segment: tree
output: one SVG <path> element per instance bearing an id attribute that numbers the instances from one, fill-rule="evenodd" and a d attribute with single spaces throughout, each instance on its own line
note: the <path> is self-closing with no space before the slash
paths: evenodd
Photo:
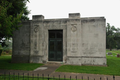
<path id="1" fill-rule="evenodd" d="M 113 48 L 117 48 L 118 41 L 120 43 L 119 41 L 120 33 L 119 34 L 120 29 L 118 28 L 113 27 L 115 26 L 110 26 L 109 22 L 108 24 L 107 22 L 106 33 L 106 47 L 110 49 L 111 51 Z"/>
<path id="2" fill-rule="evenodd" d="M 120 37 L 120 28 L 117 28 L 117 30 L 115 34 L 116 46 L 117 49 L 120 49 L 120 39 L 119 41 Z"/>
<path id="3" fill-rule="evenodd" d="M 25 1 L 27 0 L 0 0 L 0 41 L 2 42 L 4 41 L 1 41 L 3 37 L 4 38 L 8 38 L 12 37 L 13 31 L 17 29 L 19 29 L 17 28 L 21 26 L 17 25 L 22 21 L 20 20 L 26 20 L 30 19 L 26 16 L 29 14 L 29 10 L 28 12 L 26 5 L 26 2 L 30 0 Z"/>

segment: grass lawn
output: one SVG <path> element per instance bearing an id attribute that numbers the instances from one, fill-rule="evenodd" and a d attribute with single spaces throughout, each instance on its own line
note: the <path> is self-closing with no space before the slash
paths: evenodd
<path id="1" fill-rule="evenodd" d="M 83 66 L 69 65 L 64 65 L 60 67 L 55 71 L 60 72 L 68 72 L 83 73 L 98 74 L 115 75 L 119 75 L 120 77 L 120 58 L 117 58 L 116 56 L 118 52 L 120 55 L 120 50 L 118 51 L 119 50 L 112 51 L 106 50 L 106 53 L 109 52 L 112 52 L 112 55 L 108 55 L 106 54 L 107 60 L 107 67 L 99 66 Z"/>
<path id="2" fill-rule="evenodd" d="M 7 55 L 4 55 L 0 56 L 0 69 L 3 70 L 3 69 L 8 70 L 29 70 L 27 71 L 33 70 L 43 65 L 44 64 L 32 63 L 10 63 L 11 61 L 11 56 Z"/>
<path id="3" fill-rule="evenodd" d="M 25 76 L 23 77 L 23 76 L 18 76 L 18 75 L 16 76 L 16 75 L 11 75 L 9 76 L 9 75 L 3 76 L 3 75 L 0 75 L 0 80 L 70 80 L 69 78 L 55 78 L 55 77 L 53 78 L 53 77 L 49 77 L 49 79 L 48 79 L 48 77 L 41 77 L 40 75 L 39 77 L 35 77 L 35 76 L 33 77 L 33 76 Z M 71 80 L 76 80 L 76 79 L 71 79 Z M 77 79 L 77 80 L 82 80 L 82 79 Z M 83 80 L 84 80 L 84 79 Z"/>

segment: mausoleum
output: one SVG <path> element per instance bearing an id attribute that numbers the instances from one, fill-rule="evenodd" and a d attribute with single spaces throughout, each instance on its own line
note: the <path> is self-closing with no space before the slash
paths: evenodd
<path id="1" fill-rule="evenodd" d="M 50 62 L 57 63 L 55 62 L 60 63 L 76 65 L 106 65 L 106 25 L 105 27 L 106 22 L 104 17 L 90 17 L 82 18 L 79 13 L 70 13 L 69 16 L 69 18 L 59 19 L 44 19 L 44 16 L 42 15 L 34 15 L 32 16 L 32 20 L 26 21 L 22 21 L 22 27 L 21 27 L 13 33 L 13 49 L 12 62 L 31 63 L 48 63 Z"/>

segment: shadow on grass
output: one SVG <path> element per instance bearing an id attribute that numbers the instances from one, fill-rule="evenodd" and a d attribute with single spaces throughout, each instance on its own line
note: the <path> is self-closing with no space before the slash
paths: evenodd
<path id="1" fill-rule="evenodd" d="M 11 63 L 11 56 L 6 55 L 4 56 L 0 56 L 0 69 L 5 70 L 29 70 L 27 71 L 33 70 L 43 65 L 44 64 L 36 63 Z"/>

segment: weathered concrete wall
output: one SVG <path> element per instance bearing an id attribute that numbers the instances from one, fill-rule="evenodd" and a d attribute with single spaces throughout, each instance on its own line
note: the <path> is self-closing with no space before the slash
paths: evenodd
<path id="1" fill-rule="evenodd" d="M 77 19 L 79 18 L 74 16 L 73 19 L 71 17 L 69 18 L 73 20 L 68 21 L 68 25 L 69 27 L 67 27 L 67 64 L 84 65 L 106 65 L 106 53 L 105 55 L 106 51 L 106 34 L 105 19 L 102 17 L 86 18 Z M 71 25 L 73 25 L 74 29 L 72 27 L 71 29 Z M 72 31 L 73 30 L 74 30 L 76 31 Z M 76 35 L 75 33 L 76 32 Z"/>
<path id="2" fill-rule="evenodd" d="M 66 34 L 67 30 L 66 32 L 67 26 L 67 21 L 63 19 L 57 19 L 59 20 L 53 19 L 44 19 L 44 16 L 40 15 L 42 16 L 33 16 L 33 20 L 31 26 L 32 26 L 31 29 L 31 41 L 30 39 L 31 43 L 30 58 L 30 62 L 33 63 L 44 63 L 48 62 L 48 53 L 49 55 L 48 48 L 48 43 L 49 45 L 48 41 L 49 33 L 48 35 L 49 30 L 63 30 L 63 62 L 65 62 L 66 58 L 66 50 L 67 52 L 66 47 L 66 42 L 67 44 L 66 39 Z"/>
<path id="3" fill-rule="evenodd" d="M 31 30 L 30 34 L 31 38 L 30 36 L 30 47 L 31 45 L 30 52 L 30 63 L 43 63 L 43 55 L 44 57 L 43 48 L 44 48 L 43 41 L 43 32 L 44 34 L 43 28 L 43 24 L 42 20 L 44 20 L 44 16 L 42 15 L 34 15 L 33 18 L 31 25 L 30 32 Z"/>
<path id="4" fill-rule="evenodd" d="M 82 64 L 92 64 L 105 65 L 106 63 L 106 53 L 105 55 L 106 51 L 106 34 L 105 19 L 102 17 L 98 17 L 100 18 L 82 18 L 81 21 L 82 37 L 82 52 L 81 56 L 83 56 L 82 60 Z"/>
<path id="5" fill-rule="evenodd" d="M 31 39 L 31 62 L 40 63 L 44 63 L 48 62 L 48 52 L 49 54 L 48 49 L 48 43 L 49 45 L 48 40 L 48 36 L 49 38 L 48 31 L 51 30 L 63 30 L 63 61 L 64 63 L 66 59 L 65 55 L 66 57 L 66 26 L 67 28 L 66 22 L 67 24 L 66 20 L 56 20 L 52 19 L 54 20 L 45 20 L 38 22 L 38 23 L 37 25 L 37 21 L 34 21 L 33 25 L 31 26 L 38 25 L 40 29 L 38 29 L 39 34 L 38 32 L 39 38 L 38 36 L 36 37 L 34 33 L 33 35 L 34 31 L 31 31 L 31 37 L 32 35 Z M 36 42 L 37 45 L 40 45 L 35 47 L 37 47 L 39 52 L 38 53 L 39 55 L 34 54 L 36 53 L 33 52 L 34 48 L 33 46 L 35 46 L 35 43 Z M 32 58 L 33 55 L 35 55 L 37 55 L 33 57 L 35 58 Z M 33 42 L 35 39 L 37 41 Z M 35 30 L 33 29 L 31 28 L 31 30 Z M 36 39 L 37 38 L 39 39 Z"/>
<path id="6" fill-rule="evenodd" d="M 37 21 L 32 21 L 31 27 L 32 25 L 31 29 L 31 33 L 30 36 L 31 34 L 30 43 L 31 47 L 30 52 L 30 62 L 32 63 L 36 63 L 34 62 L 39 63 L 43 63 L 41 62 L 42 60 L 42 55 L 43 57 L 42 48 L 42 27 L 44 27 L 40 25 L 41 23 Z"/>
<path id="7" fill-rule="evenodd" d="M 81 23 L 80 14 L 69 14 L 69 18 L 70 18 L 67 23 L 67 27 L 68 25 L 67 30 L 67 64 L 77 64 L 81 65 L 81 61 L 75 57 L 81 56 L 82 51 L 81 42 L 81 33 L 82 35 L 81 30 Z"/>
<path id="8" fill-rule="evenodd" d="M 12 62 L 23 62 L 21 63 L 29 62 L 30 48 L 30 22 L 32 21 L 27 21 L 22 23 L 22 27 L 21 27 L 13 33 L 13 49 L 12 58 Z"/>
<path id="9" fill-rule="evenodd" d="M 12 62 L 21 62 L 40 63 L 45 63 L 49 62 L 48 58 L 49 52 L 48 48 L 49 46 L 49 30 L 63 30 L 63 60 L 62 62 L 66 64 L 81 65 L 106 65 L 106 35 L 105 20 L 103 17 L 85 18 L 80 18 L 80 14 L 78 13 L 74 13 L 76 14 L 69 14 L 69 18 L 65 19 L 44 19 L 44 16 L 40 15 L 37 15 L 33 16 L 33 20 L 28 22 L 26 21 L 22 23 L 23 25 L 20 29 L 14 32 L 13 41 L 13 55 Z"/>

